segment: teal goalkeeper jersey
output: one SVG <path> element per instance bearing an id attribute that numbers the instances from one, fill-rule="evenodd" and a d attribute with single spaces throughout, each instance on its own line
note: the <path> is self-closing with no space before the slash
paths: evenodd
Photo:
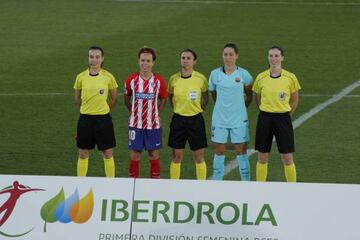
<path id="1" fill-rule="evenodd" d="M 216 91 L 217 97 L 212 116 L 212 126 L 218 127 L 229 128 L 233 128 L 246 126 L 248 123 L 248 118 L 247 111 L 244 98 L 244 87 L 252 84 L 253 80 L 252 76 L 250 75 L 248 71 L 240 67 L 236 67 L 235 71 L 229 75 L 224 73 L 223 66 L 212 71 L 209 78 L 209 91 Z"/>

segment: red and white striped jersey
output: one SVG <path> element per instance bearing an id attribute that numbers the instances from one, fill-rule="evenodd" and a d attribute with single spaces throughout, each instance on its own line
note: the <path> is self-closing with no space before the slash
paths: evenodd
<path id="1" fill-rule="evenodd" d="M 132 97 L 132 105 L 129 126 L 142 129 L 156 129 L 160 128 L 160 124 L 158 108 L 158 99 L 161 98 L 163 99 L 167 97 L 166 83 L 163 77 L 157 74 L 153 74 L 151 78 L 147 80 L 142 79 L 138 73 L 134 73 L 129 76 L 125 83 L 125 95 Z"/>

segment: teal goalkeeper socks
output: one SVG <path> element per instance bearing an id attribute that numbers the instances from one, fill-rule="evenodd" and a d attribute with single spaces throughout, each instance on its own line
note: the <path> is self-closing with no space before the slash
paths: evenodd
<path id="1" fill-rule="evenodd" d="M 224 167 L 225 155 L 220 155 L 214 154 L 213 166 L 213 170 L 214 180 L 222 180 L 224 176 Z"/>
<path id="2" fill-rule="evenodd" d="M 237 155 L 236 159 L 237 159 L 239 167 L 239 169 L 242 181 L 250 181 L 250 166 L 249 161 L 247 155 L 248 154 L 243 154 L 245 155 Z"/>

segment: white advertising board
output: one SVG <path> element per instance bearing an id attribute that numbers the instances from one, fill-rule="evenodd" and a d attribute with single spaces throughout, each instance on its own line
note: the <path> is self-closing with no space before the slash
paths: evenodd
<path id="1" fill-rule="evenodd" d="M 40 176 L 0 175 L 0 239 L 67 240 L 83 239 L 90 240 L 341 240 L 360 240 L 360 185 L 288 183 L 266 183 L 231 181 L 216 181 L 129 179 L 122 179 Z"/>

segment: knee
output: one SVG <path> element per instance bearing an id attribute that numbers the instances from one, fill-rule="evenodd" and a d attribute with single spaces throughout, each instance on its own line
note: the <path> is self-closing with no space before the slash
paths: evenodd
<path id="1" fill-rule="evenodd" d="M 221 150 L 217 150 L 214 152 L 218 155 L 225 155 L 226 152 L 225 149 L 219 149 Z"/>
<path id="2" fill-rule="evenodd" d="M 155 150 L 153 151 L 148 151 L 148 154 L 149 160 L 155 160 L 159 159 L 159 151 Z"/>
<path id="3" fill-rule="evenodd" d="M 202 163 L 204 160 L 204 149 L 200 149 L 200 150 L 193 151 L 193 157 L 196 163 Z"/>
<path id="4" fill-rule="evenodd" d="M 89 150 L 85 149 L 80 149 L 79 152 L 79 156 L 82 160 L 83 159 L 89 158 Z"/>
<path id="5" fill-rule="evenodd" d="M 113 153 L 112 149 L 108 149 L 103 151 L 103 156 L 105 159 L 109 159 L 113 157 Z"/>
<path id="6" fill-rule="evenodd" d="M 221 145 L 223 144 L 219 145 L 216 145 L 215 149 L 215 153 L 218 155 L 225 155 L 226 150 L 225 145 Z"/>
<path id="7" fill-rule="evenodd" d="M 287 154 L 283 154 L 282 156 L 282 160 L 284 165 L 290 165 L 294 163 L 293 158 L 293 154 L 291 153 Z"/>
<path id="8" fill-rule="evenodd" d="M 264 164 L 268 163 L 269 153 L 263 153 L 259 152 L 258 155 L 258 162 Z"/>
<path id="9" fill-rule="evenodd" d="M 182 162 L 183 156 L 183 154 L 182 153 L 174 152 L 173 151 L 173 155 L 172 158 L 173 156 L 173 161 L 174 163 L 178 163 Z"/>
<path id="10" fill-rule="evenodd" d="M 198 155 L 196 156 L 195 157 L 195 161 L 196 163 L 200 163 L 204 162 L 204 156 Z"/>
<path id="11" fill-rule="evenodd" d="M 132 151 L 131 154 L 131 160 L 136 161 L 140 161 L 141 157 L 141 152 Z"/>
<path id="12" fill-rule="evenodd" d="M 237 155 L 242 155 L 247 153 L 247 148 L 246 144 L 242 144 L 237 146 L 236 145 L 236 150 L 235 150 Z"/>

